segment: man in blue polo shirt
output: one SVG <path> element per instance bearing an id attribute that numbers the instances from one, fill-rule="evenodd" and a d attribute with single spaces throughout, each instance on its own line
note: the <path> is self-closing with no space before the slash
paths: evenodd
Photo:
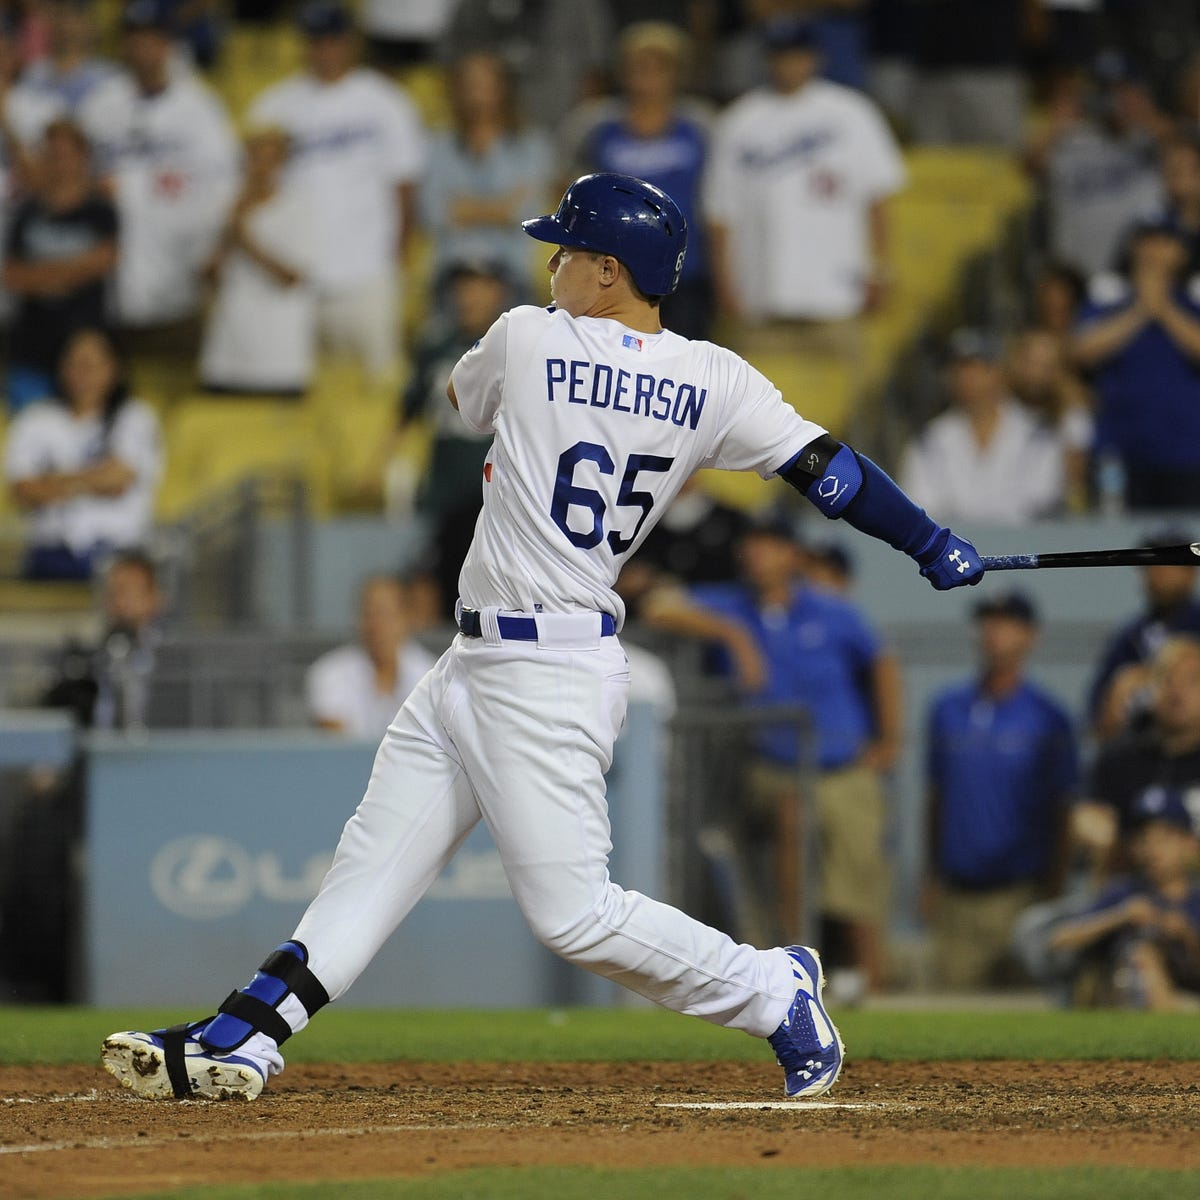
<path id="1" fill-rule="evenodd" d="M 937 970 L 942 986 L 955 991 L 979 988 L 1003 981 L 1013 923 L 1022 909 L 1057 890 L 1061 874 L 1068 803 L 1078 784 L 1078 755 L 1071 719 L 1057 701 L 1025 677 L 1025 664 L 1037 638 L 1037 616 L 1029 600 L 1017 592 L 981 603 L 976 611 L 980 665 L 975 677 L 944 690 L 931 704 L 928 721 L 929 833 L 926 909 L 933 926 Z"/>
<path id="2" fill-rule="evenodd" d="M 654 593 L 643 607 L 643 619 L 657 627 L 705 639 L 717 646 L 724 668 L 747 705 L 799 705 L 808 708 L 815 744 L 815 825 L 819 848 L 823 953 L 827 962 L 860 972 L 863 985 L 877 990 L 885 981 L 883 933 L 889 881 L 884 851 L 886 816 L 881 774 L 894 764 L 901 738 L 901 689 L 897 663 L 853 604 L 823 589 L 807 586 L 800 574 L 801 553 L 788 518 L 770 514 L 747 530 L 740 543 L 742 581 Z M 794 728 L 767 725 L 756 732 L 756 759 L 749 770 L 750 805 L 763 815 L 774 854 L 775 886 L 781 926 L 794 916 L 788 905 L 799 890 L 797 771 L 802 751 Z"/>
<path id="3" fill-rule="evenodd" d="M 1200 506 L 1200 305 L 1184 274 L 1191 254 L 1188 238 L 1174 222 L 1160 219 L 1135 226 L 1129 245 L 1129 269 L 1123 277 L 1103 277 L 1092 285 L 1092 297 L 1083 307 L 1073 345 L 1077 361 L 1093 371 L 1098 400 L 1096 451 L 1117 453 L 1126 471 L 1126 503 L 1134 510 Z"/>

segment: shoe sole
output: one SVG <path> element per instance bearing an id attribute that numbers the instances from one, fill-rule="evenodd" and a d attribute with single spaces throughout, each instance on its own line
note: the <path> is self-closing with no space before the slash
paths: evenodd
<path id="1" fill-rule="evenodd" d="M 836 1083 L 844 1063 L 845 1047 L 838 1029 L 825 1008 L 822 997 L 826 982 L 821 958 L 816 949 L 804 948 L 813 960 L 817 968 L 815 1001 L 829 1027 L 833 1032 L 839 1051 L 837 1066 L 830 1077 L 811 1087 L 792 1094 L 787 1093 L 785 1084 L 785 1096 L 791 1100 L 805 1100 L 818 1097 L 830 1091 Z"/>
<path id="2" fill-rule="evenodd" d="M 152 1100 L 175 1100 L 162 1049 L 140 1039 L 114 1033 L 102 1043 L 101 1064 L 122 1086 L 142 1098 Z M 220 1101 L 251 1101 L 262 1091 L 263 1081 L 251 1068 L 197 1056 L 195 1062 L 188 1060 L 188 1075 L 192 1088 L 192 1097 Z"/>

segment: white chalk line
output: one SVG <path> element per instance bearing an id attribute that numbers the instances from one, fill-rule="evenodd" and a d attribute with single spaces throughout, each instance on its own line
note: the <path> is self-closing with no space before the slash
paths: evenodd
<path id="1" fill-rule="evenodd" d="M 334 1137 L 391 1134 L 410 1132 L 447 1132 L 481 1130 L 512 1129 L 510 1124 L 481 1122 L 453 1124 L 404 1124 L 297 1130 L 258 1130 L 235 1133 L 216 1133 L 206 1130 L 198 1130 L 195 1135 L 196 1142 L 207 1144 L 215 1142 L 242 1141 L 246 1142 L 315 1139 Z M 176 1135 L 168 1137 L 105 1137 L 36 1143 L 25 1145 L 0 1146 L 0 1155 L 24 1154 L 72 1150 L 147 1148 L 186 1144 L 191 1139 Z"/>
<path id="2" fill-rule="evenodd" d="M 4 1104 L 9 1105 L 22 1104 L 39 1105 L 47 1103 L 69 1103 L 97 1101 L 100 1097 L 100 1092 L 94 1088 L 88 1093 L 81 1093 L 58 1096 L 25 1098 L 4 1098 Z"/>
<path id="3" fill-rule="evenodd" d="M 658 1102 L 655 1107 L 674 1109 L 726 1111 L 731 1110 L 781 1110 L 804 1111 L 834 1109 L 876 1109 L 896 1106 L 878 1102 L 849 1103 L 813 1100 L 808 1101 L 792 1100 L 779 1101 L 729 1102 Z"/>

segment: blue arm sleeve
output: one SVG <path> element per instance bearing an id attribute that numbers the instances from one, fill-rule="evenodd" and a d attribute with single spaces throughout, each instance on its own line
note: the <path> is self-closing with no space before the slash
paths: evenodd
<path id="1" fill-rule="evenodd" d="M 829 519 L 841 518 L 856 529 L 880 539 L 918 560 L 929 550 L 942 529 L 896 485 L 890 477 L 867 457 L 825 435 L 813 443 L 779 472 L 784 479 L 799 490 Z"/>

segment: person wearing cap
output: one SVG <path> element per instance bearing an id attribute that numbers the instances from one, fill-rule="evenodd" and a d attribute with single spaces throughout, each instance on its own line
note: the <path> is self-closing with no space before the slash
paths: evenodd
<path id="1" fill-rule="evenodd" d="M 551 172 L 550 140 L 519 111 L 512 72 L 500 54 L 477 50 L 453 60 L 447 73 L 452 127 L 431 136 L 427 171 L 420 194 L 422 220 L 432 239 L 434 279 L 460 260 L 485 260 L 502 263 L 515 289 L 510 302 L 535 300 L 527 239 L 518 226 L 518 215 L 544 203 Z M 435 287 L 432 297 L 440 305 L 445 295 Z"/>
<path id="2" fill-rule="evenodd" d="M 1147 698 L 1148 720 L 1134 725 L 1102 745 L 1089 772 L 1082 796 L 1072 813 L 1072 836 L 1096 874 L 1102 877 L 1122 868 L 1127 860 L 1127 838 L 1132 825 L 1132 809 L 1137 797 L 1148 787 L 1159 786 L 1200 794 L 1200 635 L 1182 633 L 1167 637 L 1149 659 Z"/>
<path id="3" fill-rule="evenodd" d="M 1197 364 L 1200 360 L 1200 303 L 1185 274 L 1190 254 L 1189 236 L 1172 220 L 1159 217 L 1136 225 L 1130 240 L 1128 271 L 1093 285 L 1091 297 L 1081 311 L 1073 348 L 1076 360 L 1093 374 L 1098 405 L 1096 452 L 1118 455 L 1125 472 L 1125 504 L 1135 510 L 1200 507 L 1200 385 L 1197 381 Z"/>
<path id="4" fill-rule="evenodd" d="M 847 991 L 880 990 L 886 983 L 884 932 L 889 880 L 884 850 L 886 815 L 882 775 L 894 765 L 901 738 L 902 702 L 899 665 L 857 608 L 843 598 L 808 585 L 801 575 L 802 555 L 792 520 L 785 514 L 770 509 L 747 528 L 740 541 L 741 580 L 732 583 L 662 588 L 643 602 L 642 619 L 653 628 L 703 639 L 717 647 L 721 667 L 747 705 L 794 704 L 808 709 L 814 735 L 816 778 L 812 823 L 821 851 L 820 911 L 827 937 L 825 953 L 832 967 L 856 973 Z M 765 840 L 772 850 L 774 919 L 779 932 L 792 933 L 802 886 L 803 856 L 795 820 L 799 807 L 796 788 L 802 750 L 794 727 L 769 726 L 756 735 L 743 815 L 751 844 Z"/>
<path id="5" fill-rule="evenodd" d="M 419 426 L 432 435 L 427 459 L 416 482 L 416 511 L 430 523 L 428 546 L 443 603 L 442 617 L 446 617 L 482 503 L 481 481 L 492 438 L 469 430 L 444 403 L 445 381 L 456 362 L 485 334 L 499 315 L 511 306 L 517 286 L 506 262 L 486 259 L 461 259 L 445 266 L 433 289 L 448 299 L 448 313 L 433 312 L 420 332 L 413 356 L 413 370 L 401 396 L 397 442 L 384 480 L 388 510 L 400 514 L 411 502 L 412 485 L 404 496 L 397 495 L 397 485 L 412 475 L 411 436 Z"/>
<path id="6" fill-rule="evenodd" d="M 707 339 L 711 334 L 713 303 L 707 247 L 698 213 L 702 178 L 714 112 L 709 102 L 681 94 L 687 80 L 692 46 L 684 30 L 667 21 L 638 21 L 623 29 L 619 42 L 619 76 L 622 95 L 585 101 L 570 112 L 559 131 L 558 141 L 567 179 L 589 171 L 629 172 L 656 184 L 673 197 L 682 209 L 692 234 L 678 289 L 662 303 L 664 324 L 685 337 Z"/>
<path id="7" fill-rule="evenodd" d="M 1026 664 L 1037 640 L 1038 617 L 1028 597 L 1015 592 L 992 597 L 975 608 L 978 666 L 970 678 L 947 687 L 932 699 L 927 716 L 928 842 L 923 907 L 932 928 L 935 970 L 940 986 L 955 991 L 973 990 L 1014 981 L 1008 950 L 1014 921 L 1026 907 L 1057 892 L 1063 870 L 1066 822 L 1070 801 L 1078 790 L 1078 751 L 1071 720 L 1060 701 L 1026 677 Z"/>
<path id="8" fill-rule="evenodd" d="M 311 0 L 300 8 L 299 24 L 306 40 L 308 68 L 268 88 L 251 105 L 249 119 L 253 125 L 281 128 L 290 136 L 292 149 L 286 180 L 306 191 L 315 216 L 314 267 L 319 335 L 331 350 L 354 357 L 370 379 L 380 382 L 393 378 L 399 366 L 398 341 L 403 268 L 414 227 L 416 192 L 425 164 L 424 136 L 417 110 L 407 94 L 380 73 L 360 65 L 360 38 L 348 7 L 330 0 Z"/>
<path id="9" fill-rule="evenodd" d="M 315 267 L 315 215 L 308 197 L 298 187 L 282 185 L 290 151 L 290 137 L 281 129 L 252 129 L 244 140 L 243 187 L 205 271 L 215 287 L 200 354 L 199 368 L 202 385 L 209 391 L 244 394 L 300 395 L 309 388 L 315 365 L 316 335 L 316 305 L 312 277 Z"/>
<path id="10" fill-rule="evenodd" d="M 930 512 L 940 513 L 944 519 L 971 520 L 1017 524 L 1055 513 L 1063 505 L 1065 492 L 1065 448 L 1060 432 L 1037 419 L 1009 394 L 1005 377 L 1003 341 L 986 329 L 960 328 L 949 337 L 947 379 L 950 409 L 931 420 L 909 444 L 903 455 L 899 475 L 900 484 Z"/>
<path id="11" fill-rule="evenodd" d="M 812 25 L 791 16 L 766 23 L 762 28 L 769 54 L 771 85 L 748 92 L 725 109 L 715 124 L 703 196 L 718 313 L 730 322 L 740 350 L 746 354 L 785 352 L 834 360 L 854 371 L 863 357 L 858 317 L 883 302 L 887 275 L 886 200 L 904 186 L 905 172 L 898 148 L 876 105 L 862 93 L 819 78 L 820 55 Z"/>
<path id="12" fill-rule="evenodd" d="M 1200 598 L 1196 597 L 1197 573 L 1193 567 L 1157 563 L 1140 569 L 1145 606 L 1142 612 L 1120 627 L 1107 642 L 1088 694 L 1088 712 L 1094 736 L 1105 742 L 1128 728 L 1140 726 L 1150 720 L 1151 672 L 1150 662 L 1159 647 L 1174 634 L 1200 635 Z M 1140 545 L 1147 549 L 1192 543 L 1197 532 L 1180 526 L 1163 526 L 1149 533 Z"/>
<path id="13" fill-rule="evenodd" d="M 76 116 L 94 148 L 100 173 L 107 176 L 117 205 L 122 234 L 115 281 L 115 309 L 119 324 L 137 335 L 131 347 L 142 357 L 193 358 L 198 342 L 202 268 L 211 253 L 237 189 L 237 143 L 222 101 L 180 60 L 173 34 L 171 6 L 163 0 L 131 0 L 121 12 L 126 68 L 94 88 L 80 105 Z"/>
<path id="14" fill-rule="evenodd" d="M 1200 1011 L 1200 836 L 1200 791 L 1151 786 L 1139 792 L 1132 803 L 1130 841 L 1133 870 L 1101 890 L 1083 913 L 1062 922 L 1050 935 L 1049 946 L 1053 951 L 1079 954 L 1074 989 L 1076 1003 L 1112 1004 L 1158 1011 Z"/>

